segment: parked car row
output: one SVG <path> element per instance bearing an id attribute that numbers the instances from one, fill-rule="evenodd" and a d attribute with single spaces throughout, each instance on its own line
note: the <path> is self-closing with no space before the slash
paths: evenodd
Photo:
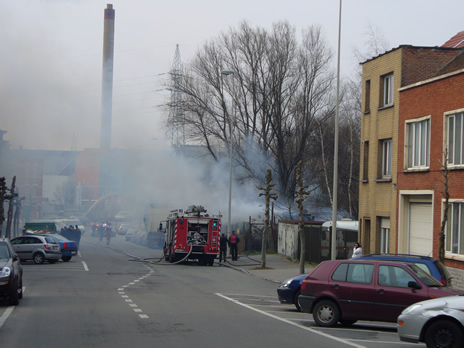
<path id="1" fill-rule="evenodd" d="M 128 228 L 128 229 L 125 235 L 125 240 L 128 241 L 132 242 L 139 245 L 146 246 L 146 233 L 143 231 L 132 228 Z"/>
<path id="2" fill-rule="evenodd" d="M 283 282 L 277 291 L 280 302 L 294 304 L 297 309 L 305 313 L 311 313 L 317 325 L 324 327 L 332 327 L 340 324 L 345 326 L 353 324 L 359 320 L 397 323 L 400 340 L 411 342 L 426 342 L 428 347 L 461 347 L 464 335 L 464 291 L 449 287 L 451 278 L 446 268 L 438 261 L 431 258 L 411 255 L 368 255 L 354 260 L 334 260 L 322 262 L 308 274 L 299 275 Z"/>
<path id="3" fill-rule="evenodd" d="M 357 259 L 360 260 L 383 260 L 407 262 L 413 263 L 438 280 L 444 285 L 451 286 L 451 278 L 450 274 L 444 265 L 440 261 L 427 256 L 398 254 L 369 254 Z M 299 312 L 300 308 L 298 301 L 299 296 L 301 293 L 301 284 L 308 274 L 301 274 L 286 280 L 281 285 L 277 290 L 279 299 L 281 303 L 294 304 Z"/>
<path id="4" fill-rule="evenodd" d="M 2 237 L 0 240 L 0 296 L 8 299 L 10 305 L 19 305 L 19 299 L 23 299 L 23 286 L 22 279 L 23 271 L 20 260 L 9 240 Z"/>

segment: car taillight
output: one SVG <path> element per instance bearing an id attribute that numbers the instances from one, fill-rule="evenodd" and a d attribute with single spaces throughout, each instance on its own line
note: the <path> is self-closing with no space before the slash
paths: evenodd
<path id="1" fill-rule="evenodd" d="M 67 249 L 67 244 L 68 243 L 64 242 L 64 249 Z"/>
<path id="2" fill-rule="evenodd" d="M 45 249 L 50 249 L 50 248 L 48 244 L 44 244 Z"/>

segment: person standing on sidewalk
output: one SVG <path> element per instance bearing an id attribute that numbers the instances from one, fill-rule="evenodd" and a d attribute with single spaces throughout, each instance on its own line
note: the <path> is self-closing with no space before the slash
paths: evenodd
<path id="1" fill-rule="evenodd" d="M 358 242 L 357 241 L 354 245 L 354 247 L 352 255 L 352 259 L 354 259 L 358 258 L 362 256 L 362 251 L 361 244 Z"/>
<path id="2" fill-rule="evenodd" d="M 226 258 L 228 241 L 227 238 L 223 232 L 220 238 L 220 251 L 219 262 L 223 261 L 226 262 Z"/>
<path id="3" fill-rule="evenodd" d="M 235 234 L 235 231 L 232 231 L 232 234 L 229 239 L 229 245 L 231 250 L 232 260 L 233 261 L 239 260 L 238 259 L 237 253 L 238 251 L 238 243 L 240 242 L 240 238 Z"/>

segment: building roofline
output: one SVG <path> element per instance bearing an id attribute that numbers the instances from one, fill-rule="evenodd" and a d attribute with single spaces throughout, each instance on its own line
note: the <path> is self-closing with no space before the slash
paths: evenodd
<path id="1" fill-rule="evenodd" d="M 464 69 L 461 69 L 445 74 L 428 79 L 409 85 L 399 88 L 398 91 L 402 92 L 402 91 L 410 89 L 417 87 L 434 82 L 439 80 L 444 79 L 457 75 L 464 73 Z"/>
<path id="2" fill-rule="evenodd" d="M 401 45 L 390 50 L 368 59 L 366 61 L 358 63 L 362 65 L 366 63 L 376 59 L 382 56 L 390 53 L 399 49 L 407 48 L 420 49 L 432 49 L 447 50 L 454 51 L 459 50 L 457 51 L 462 50 L 462 48 L 434 46 L 418 46 L 408 45 L 404 44 L 406 45 Z"/>

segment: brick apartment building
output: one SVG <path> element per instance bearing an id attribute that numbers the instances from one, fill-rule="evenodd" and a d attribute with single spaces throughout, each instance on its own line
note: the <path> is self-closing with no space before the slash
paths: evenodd
<path id="1" fill-rule="evenodd" d="M 361 138 L 360 233 L 365 253 L 379 252 L 408 253 L 438 257 L 439 234 L 443 213 L 443 177 L 441 173 L 445 149 L 450 149 L 448 165 L 451 170 L 450 183 L 451 204 L 446 236 L 446 264 L 457 277 L 461 271 L 464 279 L 464 219 L 461 227 L 461 204 L 464 208 L 464 159 L 464 134 L 463 130 L 464 92 L 464 51 L 460 37 L 464 32 L 458 35 L 441 47 L 427 47 L 401 46 L 363 63 L 363 109 Z"/>

